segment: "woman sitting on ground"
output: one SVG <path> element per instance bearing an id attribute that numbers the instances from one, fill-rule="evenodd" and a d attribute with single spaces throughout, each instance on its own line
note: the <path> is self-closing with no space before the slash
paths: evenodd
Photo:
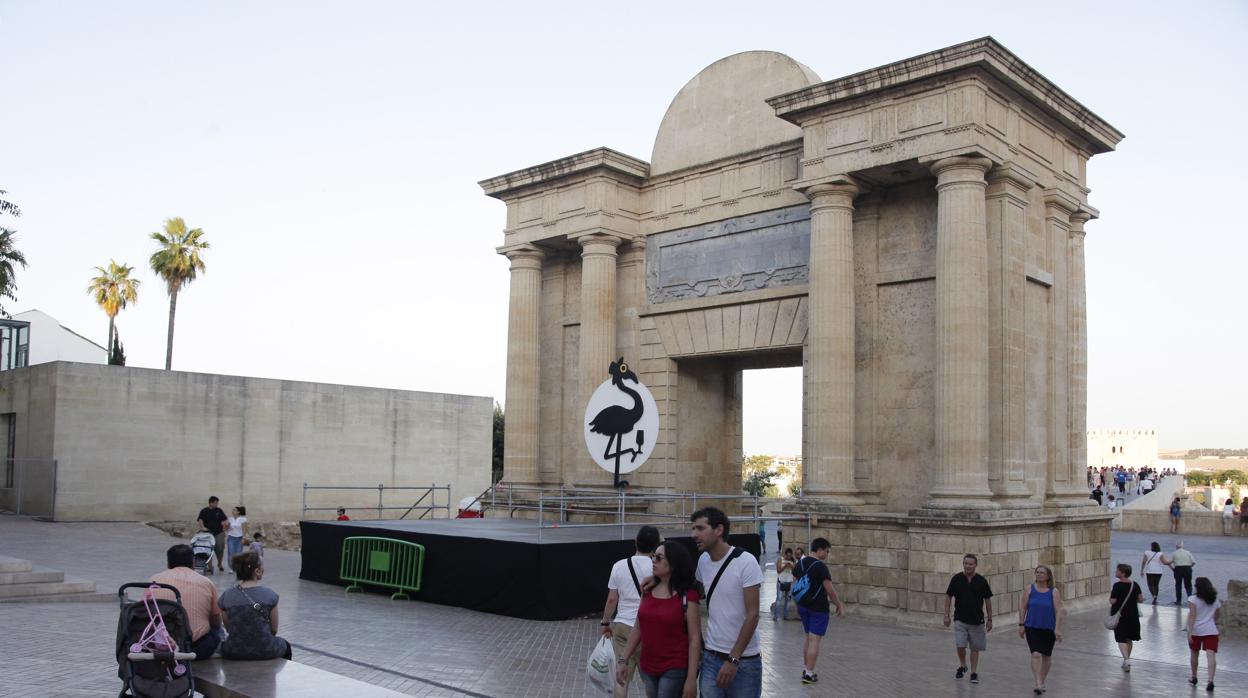
<path id="1" fill-rule="evenodd" d="M 220 595 L 219 603 L 228 637 L 222 645 L 222 656 L 227 659 L 248 660 L 262 660 L 279 658 L 292 659 L 290 643 L 277 635 L 279 624 L 278 609 L 279 595 L 260 583 L 265 573 L 261 558 L 255 552 L 245 552 L 232 557 L 231 564 L 238 582 Z"/>

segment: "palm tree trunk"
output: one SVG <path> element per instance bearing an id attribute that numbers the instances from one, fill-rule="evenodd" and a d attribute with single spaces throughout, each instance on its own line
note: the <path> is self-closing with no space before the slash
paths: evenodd
<path id="1" fill-rule="evenodd" d="M 174 336 L 177 291 L 175 290 L 170 293 L 170 304 L 168 326 L 166 363 L 165 370 L 171 370 Z"/>
<path id="2" fill-rule="evenodd" d="M 115 329 L 115 316 L 109 315 L 109 321 L 108 340 L 106 346 L 106 364 L 111 362 L 112 351 L 113 347 L 113 340 Z"/>

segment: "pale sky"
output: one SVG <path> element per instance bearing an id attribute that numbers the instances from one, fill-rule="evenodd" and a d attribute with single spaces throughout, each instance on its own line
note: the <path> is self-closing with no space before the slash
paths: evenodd
<path id="1" fill-rule="evenodd" d="M 1117 152 L 1094 157 L 1089 166 L 1090 201 L 1103 215 L 1088 225 L 1089 428 L 1156 428 L 1163 448 L 1248 446 L 1244 267 L 1248 250 L 1242 203 L 1248 184 L 1248 148 L 1239 130 L 1248 111 L 1244 72 L 1248 65 L 1248 5 L 1242 2 L 1158 3 L 714 3 L 82 2 L 3 0 L 0 4 L 0 186 L 25 214 L 0 223 L 16 230 L 31 267 L 19 274 L 18 302 L 4 302 L 9 313 L 37 307 L 103 345 L 108 320 L 84 292 L 94 268 L 114 258 L 137 267 L 141 301 L 118 317 L 131 366 L 163 367 L 168 298 L 146 263 L 154 244 L 146 236 L 173 215 L 207 231 L 207 273 L 179 295 L 174 367 L 184 370 L 504 397 L 508 271 L 494 249 L 502 240 L 504 205 L 483 195 L 476 181 L 602 145 L 648 160 L 659 121 L 678 89 L 707 64 L 738 51 L 764 49 L 787 53 L 827 80 L 989 34 L 1127 136 Z M 748 374 L 746 452 L 800 452 L 800 376 L 791 370 L 782 377 Z"/>

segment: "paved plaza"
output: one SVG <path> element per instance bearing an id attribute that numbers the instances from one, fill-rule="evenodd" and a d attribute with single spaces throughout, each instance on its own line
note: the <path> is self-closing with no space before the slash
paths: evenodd
<path id="1" fill-rule="evenodd" d="M 585 659 L 597 632 L 597 619 L 550 622 L 529 621 L 416 602 L 391 601 L 381 594 L 346 595 L 341 588 L 298 580 L 299 553 L 268 550 L 265 582 L 281 594 L 282 634 L 293 642 L 295 660 L 414 696 L 596 696 L 585 677 Z M 0 603 L 0 696 L 41 698 L 113 695 L 120 687 L 112 654 L 117 611 L 111 591 L 125 581 L 141 581 L 164 566 L 164 551 L 176 540 L 139 523 L 47 523 L 5 514 L 0 517 L 0 553 L 97 581 L 102 599 L 96 602 Z M 949 632 L 879 624 L 852 616 L 848 618 L 833 621 L 821 653 L 818 685 L 800 684 L 802 633 L 798 622 L 775 623 L 765 614 L 759 626 L 765 662 L 764 696 L 975 696 L 1032 695 L 1026 645 L 1007 627 L 991 636 L 990 650 L 981 662 L 981 685 L 953 679 L 956 662 Z M 1047 696 L 1203 696 L 1204 670 L 1199 692 L 1188 686 L 1184 610 L 1171 605 L 1144 606 L 1143 641 L 1138 643 L 1131 674 L 1121 673 L 1118 652 L 1098 610 L 1072 616 L 1056 653 Z M 1186 545 L 1198 558 L 1196 574 L 1211 576 L 1222 590 L 1229 575 L 1248 576 L 1248 538 L 1186 537 Z M 1217 695 L 1248 695 L 1248 639 L 1224 637 L 1219 659 Z M 1176 536 L 1116 532 L 1113 541 L 1114 560 L 1137 565 L 1149 541 L 1156 539 L 1169 551 Z M 769 570 L 762 603 L 769 605 L 774 593 L 774 571 Z M 1174 600 L 1172 580 L 1163 580 L 1162 599 Z M 230 584 L 231 576 L 213 577 L 219 585 Z"/>

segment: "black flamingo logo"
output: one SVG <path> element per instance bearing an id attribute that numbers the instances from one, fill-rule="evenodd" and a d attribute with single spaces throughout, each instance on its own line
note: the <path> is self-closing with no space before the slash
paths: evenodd
<path id="1" fill-rule="evenodd" d="M 644 413 L 643 403 L 639 393 L 623 383 L 627 379 L 639 384 L 637 377 L 621 357 L 616 361 L 611 363 L 609 369 L 612 385 L 633 399 L 633 404 L 631 408 L 618 405 L 611 405 L 601 410 L 589 422 L 591 432 L 609 436 L 603 455 L 604 460 L 614 459 L 614 487 L 628 487 L 629 482 L 619 480 L 620 458 L 626 454 L 631 454 L 631 462 L 635 462 L 637 456 L 642 454 L 642 448 L 644 444 L 644 430 L 637 430 L 636 448 L 622 448 L 623 437 L 632 432 Z"/>

